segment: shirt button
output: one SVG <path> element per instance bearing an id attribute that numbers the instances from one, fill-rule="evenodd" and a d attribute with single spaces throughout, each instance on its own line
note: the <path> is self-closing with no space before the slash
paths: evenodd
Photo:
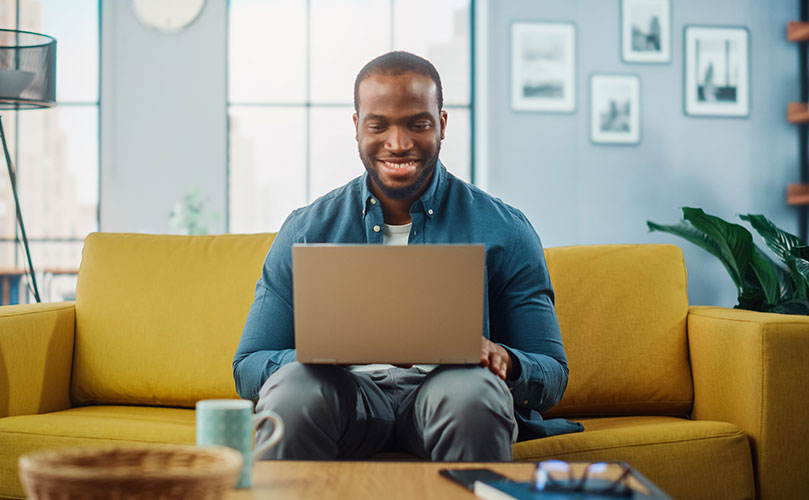
<path id="1" fill-rule="evenodd" d="M 429 215 L 433 215 L 434 211 L 431 209 L 429 209 L 428 212 Z"/>
<path id="2" fill-rule="evenodd" d="M 523 405 L 528 405 L 529 401 L 528 403 L 528 400 L 524 400 L 526 401 L 523 401 Z"/>
<path id="3" fill-rule="evenodd" d="M 376 232 L 378 233 L 381 229 L 379 225 L 374 225 L 373 228 L 374 232 Z"/>
<path id="4" fill-rule="evenodd" d="M 371 204 L 375 204 L 377 203 L 376 199 L 372 198 L 370 200 Z"/>
<path id="5" fill-rule="evenodd" d="M 366 210 L 364 208 L 362 211 L 363 216 L 364 215 L 366 214 Z"/>

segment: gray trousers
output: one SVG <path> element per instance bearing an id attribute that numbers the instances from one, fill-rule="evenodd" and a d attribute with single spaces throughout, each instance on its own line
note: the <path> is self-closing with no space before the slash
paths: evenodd
<path id="1" fill-rule="evenodd" d="M 285 433 L 279 443 L 264 455 L 262 459 L 354 459 L 367 458 L 381 451 L 402 451 L 433 461 L 512 461 L 512 445 L 518 436 L 512 397 L 505 383 L 485 367 L 440 367 L 428 373 L 416 368 L 394 368 L 364 372 L 353 372 L 345 368 L 331 365 L 306 365 L 294 362 L 280 368 L 262 385 L 256 411 L 273 410 L 281 416 L 285 425 Z M 271 422 L 257 432 L 257 447 L 272 433 Z"/>

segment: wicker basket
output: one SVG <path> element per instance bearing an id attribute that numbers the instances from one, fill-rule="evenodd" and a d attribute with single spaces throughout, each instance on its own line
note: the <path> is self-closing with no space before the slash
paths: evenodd
<path id="1" fill-rule="evenodd" d="M 20 475 L 26 494 L 32 499 L 47 500 L 144 499 L 220 499 L 238 480 L 243 459 L 239 452 L 227 447 L 199 447 L 183 445 L 156 446 L 126 446 L 65 449 L 31 453 L 21 456 L 19 460 Z"/>

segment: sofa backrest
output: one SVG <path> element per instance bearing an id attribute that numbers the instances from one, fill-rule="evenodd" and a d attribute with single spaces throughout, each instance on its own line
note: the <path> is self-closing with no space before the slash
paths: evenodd
<path id="1" fill-rule="evenodd" d="M 73 404 L 88 403 L 163 405 L 190 407 L 203 398 L 236 398 L 231 364 L 266 254 L 274 238 L 274 234 L 193 236 L 93 233 L 86 238 L 77 286 L 76 333 L 71 391 Z M 680 248 L 670 245 L 606 245 L 546 248 L 546 257 L 556 296 L 556 306 L 570 369 L 569 385 L 561 402 L 546 415 L 582 416 L 591 415 L 654 414 L 683 415 L 690 409 L 693 394 L 686 340 L 686 275 Z"/>
<path id="2" fill-rule="evenodd" d="M 680 248 L 672 245 L 604 245 L 549 248 L 545 253 L 551 279 L 556 295 L 556 307 L 570 370 L 568 386 L 562 401 L 545 416 L 629 415 L 686 415 L 694 398 L 687 344 L 686 323 L 688 308 L 685 266 Z"/>
<path id="3" fill-rule="evenodd" d="M 95 233 L 86 238 L 78 277 L 76 307 L 76 332 L 71 392 L 72 403 L 142 404 L 193 407 L 197 400 L 205 398 L 237 398 L 231 365 L 265 256 L 274 238 L 272 234 L 203 236 L 183 236 Z"/>

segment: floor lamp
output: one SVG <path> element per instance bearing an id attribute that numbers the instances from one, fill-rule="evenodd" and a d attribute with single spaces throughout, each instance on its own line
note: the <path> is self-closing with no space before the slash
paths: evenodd
<path id="1" fill-rule="evenodd" d="M 56 78 L 56 40 L 51 36 L 25 31 L 0 29 L 0 110 L 22 110 L 47 108 L 55 105 Z M 18 196 L 15 170 L 8 150 L 5 132 L 0 117 L 0 135 L 16 210 L 16 217 L 20 230 L 28 266 L 27 271 L 36 301 L 41 302 Z"/>

